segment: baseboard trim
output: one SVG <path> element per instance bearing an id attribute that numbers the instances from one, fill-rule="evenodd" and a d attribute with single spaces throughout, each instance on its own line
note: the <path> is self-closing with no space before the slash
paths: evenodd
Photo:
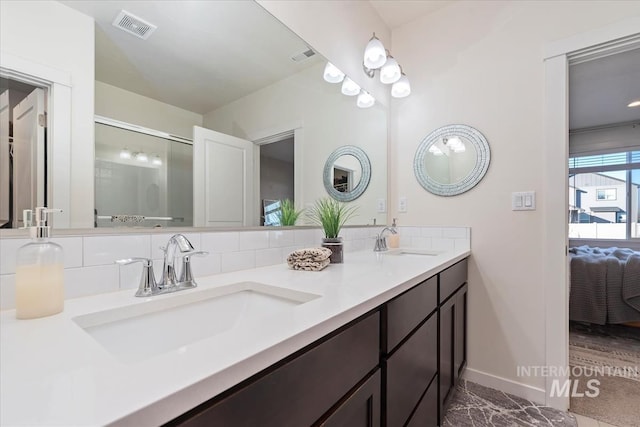
<path id="1" fill-rule="evenodd" d="M 481 385 L 495 389 L 524 398 L 538 404 L 544 405 L 546 400 L 546 393 L 544 389 L 539 388 L 497 376 L 470 368 L 466 368 L 463 374 L 464 379 Z"/>

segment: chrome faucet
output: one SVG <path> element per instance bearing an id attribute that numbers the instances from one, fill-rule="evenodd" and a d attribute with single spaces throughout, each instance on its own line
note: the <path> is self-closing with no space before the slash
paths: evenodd
<path id="1" fill-rule="evenodd" d="M 138 289 L 135 296 L 140 297 L 144 297 L 167 293 L 175 292 L 181 290 L 193 288 L 197 286 L 192 274 L 191 267 L 191 257 L 196 256 L 203 256 L 208 254 L 208 252 L 202 251 L 195 251 L 193 246 L 185 236 L 181 234 L 175 234 L 169 240 L 166 247 L 160 247 L 164 252 L 164 256 L 162 276 L 159 282 L 156 282 L 153 269 L 153 263 L 152 259 L 133 257 L 135 258 L 121 259 L 114 262 L 120 265 L 125 265 L 137 262 L 143 263 L 143 272 Z M 175 263 L 177 257 L 183 257 L 181 273 L 178 279 Z"/>
<path id="2" fill-rule="evenodd" d="M 386 242 L 386 237 L 385 237 L 383 232 L 388 231 L 392 234 L 397 234 L 397 232 L 394 228 L 390 227 L 386 227 L 382 229 L 382 231 L 377 235 L 374 248 L 375 253 L 376 252 L 386 251 L 388 250 Z"/>

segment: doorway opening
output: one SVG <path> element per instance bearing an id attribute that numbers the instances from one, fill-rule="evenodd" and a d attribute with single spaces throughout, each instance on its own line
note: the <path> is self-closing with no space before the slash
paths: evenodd
<path id="1" fill-rule="evenodd" d="M 23 211 L 47 205 L 48 171 L 47 167 L 48 161 L 47 123 L 48 87 L 17 79 L 3 76 L 0 79 L 0 228 L 17 228 L 24 227 Z"/>
<path id="2" fill-rule="evenodd" d="M 586 58 L 569 58 L 568 228 L 569 250 L 569 364 L 571 376 L 570 410 L 577 414 L 618 426 L 634 426 L 640 418 L 637 397 L 640 393 L 640 297 L 640 212 L 640 107 L 632 107 L 634 100 L 640 101 L 640 47 Z"/>
<path id="3" fill-rule="evenodd" d="M 279 140 L 258 145 L 259 150 L 260 180 L 259 190 L 260 206 L 260 226 L 278 226 L 283 225 L 281 221 L 280 212 L 283 201 L 288 200 L 295 204 L 295 153 L 294 134 L 284 136 Z"/>

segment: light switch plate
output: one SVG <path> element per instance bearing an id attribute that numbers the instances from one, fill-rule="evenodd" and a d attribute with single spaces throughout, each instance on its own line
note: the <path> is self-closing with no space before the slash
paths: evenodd
<path id="1" fill-rule="evenodd" d="M 535 191 L 528 191 L 524 192 L 512 192 L 512 211 L 536 210 Z"/>
<path id="2" fill-rule="evenodd" d="M 398 207 L 398 212 L 402 213 L 406 213 L 407 211 L 407 198 L 405 197 L 401 197 L 399 198 Z"/>
<path id="3" fill-rule="evenodd" d="M 377 200 L 377 212 L 380 213 L 386 213 L 387 210 L 386 205 L 386 199 L 382 198 L 378 199 Z"/>

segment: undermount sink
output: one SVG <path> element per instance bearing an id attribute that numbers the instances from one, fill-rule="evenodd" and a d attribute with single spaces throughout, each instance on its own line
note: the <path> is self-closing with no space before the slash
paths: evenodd
<path id="1" fill-rule="evenodd" d="M 395 249 L 390 249 L 386 254 L 393 255 L 410 255 L 431 256 L 435 256 L 439 255 L 443 253 L 442 251 L 429 250 L 425 249 L 409 248 L 397 248 Z"/>
<path id="2" fill-rule="evenodd" d="M 320 297 L 319 295 L 253 282 L 241 282 L 210 289 L 163 297 L 155 297 L 141 303 L 73 317 L 74 322 L 90 335 L 108 351 L 118 359 L 126 363 L 131 363 L 170 351 L 179 349 L 195 342 L 240 328 L 253 325 L 259 326 L 262 320 L 267 316 L 282 312 Z"/>

